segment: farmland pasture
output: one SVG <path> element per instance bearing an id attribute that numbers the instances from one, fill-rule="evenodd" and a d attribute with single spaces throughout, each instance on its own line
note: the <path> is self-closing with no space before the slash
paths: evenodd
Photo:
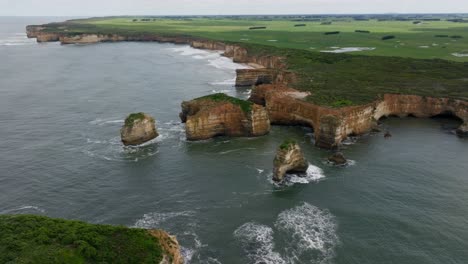
<path id="1" fill-rule="evenodd" d="M 298 21 L 278 20 L 269 21 L 257 20 L 236 20 L 224 18 L 212 18 L 174 19 L 160 18 L 149 21 L 140 21 L 134 22 L 132 17 L 112 18 L 93 19 L 86 22 L 97 26 L 103 30 L 115 30 L 115 29 L 140 32 L 183 34 L 219 40 L 268 45 L 284 48 L 291 48 L 315 51 L 328 50 L 332 47 L 371 47 L 376 49 L 357 52 L 353 54 L 408 57 L 426 59 L 437 58 L 456 61 L 468 61 L 468 57 L 455 56 L 452 54 L 468 52 L 468 23 L 456 23 L 448 21 L 424 21 L 419 24 L 415 24 L 411 21 L 379 21 L 375 20 L 363 21 L 350 20 L 334 21 L 329 25 L 321 25 L 320 21 L 300 22 L 306 26 L 296 27 Z M 382 36 L 394 35 L 395 39 L 382 40 Z M 249 30 L 249 27 L 266 27 L 266 29 Z M 337 31 L 341 33 L 325 35 L 324 33 Z M 370 31 L 366 35 L 356 31 Z M 460 36 L 463 38 L 453 38 L 449 36 Z M 439 37 L 447 34 L 448 37 Z"/>

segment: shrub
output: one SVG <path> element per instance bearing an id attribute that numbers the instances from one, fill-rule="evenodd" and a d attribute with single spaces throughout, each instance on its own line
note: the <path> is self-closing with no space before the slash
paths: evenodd
<path id="1" fill-rule="evenodd" d="M 450 36 L 448 35 L 435 35 L 435 37 L 440 38 L 446 38 Z"/>
<path id="2" fill-rule="evenodd" d="M 229 102 L 235 105 L 239 105 L 243 112 L 248 113 L 252 110 L 252 107 L 253 103 L 249 101 L 242 100 L 234 97 L 229 96 L 223 93 L 218 93 L 214 94 L 205 96 L 195 99 L 196 100 L 210 100 L 216 102 Z"/>
<path id="3" fill-rule="evenodd" d="M 340 100 L 336 101 L 332 103 L 332 107 L 338 108 L 341 107 L 349 106 L 353 105 L 353 102 L 350 100 Z"/>
<path id="4" fill-rule="evenodd" d="M 125 120 L 125 125 L 128 126 L 133 126 L 134 122 L 138 120 L 144 119 L 145 116 L 144 113 L 140 112 L 141 113 L 133 113 L 128 116 Z"/>
<path id="5" fill-rule="evenodd" d="M 250 27 L 249 30 L 256 30 L 261 29 L 265 29 L 268 27 L 262 26 L 258 26 L 254 27 Z"/>
<path id="6" fill-rule="evenodd" d="M 297 144 L 297 142 L 295 140 L 291 139 L 287 139 L 285 140 L 284 140 L 282 144 L 281 144 L 279 148 L 282 150 L 286 150 L 287 149 L 291 146 Z"/>
<path id="7" fill-rule="evenodd" d="M 459 39 L 464 38 L 462 36 L 458 35 L 452 35 L 454 36 L 450 36 L 450 38 Z"/>
<path id="8" fill-rule="evenodd" d="M 356 33 L 370 33 L 370 31 L 366 30 L 355 30 Z"/>
<path id="9" fill-rule="evenodd" d="M 382 40 L 388 40 L 396 38 L 395 36 L 391 35 L 386 35 L 388 36 L 384 36 L 383 35 Z"/>
<path id="10" fill-rule="evenodd" d="M 321 25 L 330 25 L 333 23 L 331 22 L 322 22 Z"/>
<path id="11" fill-rule="evenodd" d="M 332 31 L 330 32 L 326 32 L 323 34 L 327 35 L 331 35 L 340 34 L 340 31 Z"/>
<path id="12" fill-rule="evenodd" d="M 298 24 L 294 25 L 294 27 L 304 27 L 307 25 L 305 24 Z"/>
<path id="13" fill-rule="evenodd" d="M 157 240 L 146 230 L 115 226 L 89 224 L 84 222 L 50 218 L 41 216 L 27 215 L 0 215 L 0 263 L 114 263 L 118 264 L 129 263 L 159 263 L 162 259 L 162 249 Z"/>

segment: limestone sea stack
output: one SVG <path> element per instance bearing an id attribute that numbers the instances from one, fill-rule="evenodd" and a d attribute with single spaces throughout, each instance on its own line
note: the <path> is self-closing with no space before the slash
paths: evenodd
<path id="1" fill-rule="evenodd" d="M 186 136 L 188 140 L 203 140 L 219 136 L 244 137 L 252 137 L 266 135 L 270 130 L 270 121 L 267 111 L 261 106 L 248 101 L 241 100 L 222 93 L 218 93 L 198 98 L 190 101 L 186 101 L 182 103 L 182 111 L 180 114 L 181 121 L 186 124 Z"/>
<path id="2" fill-rule="evenodd" d="M 149 230 L 149 233 L 153 236 L 157 238 L 164 252 L 162 261 L 158 264 L 183 264 L 184 260 L 182 255 L 180 246 L 175 236 L 171 236 L 166 232 L 162 230 Z"/>
<path id="3" fill-rule="evenodd" d="M 131 114 L 127 117 L 123 126 L 121 130 L 121 139 L 123 144 L 127 146 L 131 145 L 133 146 L 142 144 L 155 138 L 159 135 L 156 130 L 155 119 L 149 115 L 140 112 Z"/>
<path id="4" fill-rule="evenodd" d="M 285 174 L 289 172 L 304 173 L 308 170 L 308 163 L 303 154 L 299 146 L 295 141 L 291 140 L 285 140 L 280 146 L 277 151 L 276 156 L 274 160 L 274 169 L 273 180 L 278 182 L 284 180 Z"/>

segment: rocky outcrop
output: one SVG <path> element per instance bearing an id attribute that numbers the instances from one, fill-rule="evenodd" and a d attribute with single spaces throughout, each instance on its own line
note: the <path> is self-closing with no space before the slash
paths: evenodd
<path id="1" fill-rule="evenodd" d="M 28 38 L 36 38 L 40 32 L 44 29 L 45 29 L 45 27 L 37 25 L 30 25 L 26 27 L 26 33 Z"/>
<path id="2" fill-rule="evenodd" d="M 54 42 L 59 41 L 60 37 L 60 34 L 51 32 L 37 32 L 36 34 L 36 38 L 37 42 L 41 43 L 42 42 Z"/>
<path id="3" fill-rule="evenodd" d="M 265 106 L 269 114 L 272 124 L 285 125 L 298 125 L 312 127 L 315 133 L 315 144 L 320 147 L 331 149 L 339 147 L 340 143 L 350 135 L 358 135 L 366 133 L 375 128 L 376 121 L 383 117 L 395 115 L 401 117 L 410 115 L 418 117 L 430 117 L 442 114 L 450 114 L 465 122 L 458 130 L 458 134 L 463 135 L 468 121 L 468 101 L 445 98 L 438 98 L 410 95 L 387 94 L 381 99 L 367 105 L 346 107 L 337 109 L 316 105 L 305 100 L 306 94 L 300 92 L 282 85 L 263 85 L 255 88 L 249 100 Z"/>
<path id="4" fill-rule="evenodd" d="M 464 123 L 456 130 L 457 134 L 461 137 L 468 137 L 468 124 L 465 120 L 465 123 Z"/>
<path id="5" fill-rule="evenodd" d="M 287 172 L 305 173 L 308 168 L 308 163 L 303 154 L 299 146 L 295 141 L 288 140 L 283 142 L 278 149 L 273 163 L 274 167 L 273 180 L 279 182 L 283 180 Z"/>
<path id="6" fill-rule="evenodd" d="M 158 240 L 163 251 L 163 260 L 158 264 L 183 264 L 184 260 L 181 252 L 181 248 L 175 236 L 171 236 L 166 232 L 162 230 L 149 230 L 148 232 Z"/>
<path id="7" fill-rule="evenodd" d="M 261 68 L 259 69 L 237 69 L 236 72 L 236 86 L 240 87 L 245 86 L 249 86 L 265 84 L 271 84 L 274 80 L 274 74 L 272 69 Z"/>
<path id="8" fill-rule="evenodd" d="M 186 123 L 186 135 L 188 140 L 203 140 L 218 136 L 249 137 L 265 135 L 270 132 L 270 121 L 267 113 L 264 107 L 245 101 L 222 94 L 214 94 L 182 103 L 182 111 L 180 115 L 182 122 Z"/>
<path id="9" fill-rule="evenodd" d="M 142 144 L 151 140 L 155 138 L 159 135 L 157 132 L 154 118 L 144 113 L 135 113 L 129 115 L 126 119 L 124 124 L 121 130 L 121 140 L 123 144 L 127 146 L 131 145 L 133 146 Z"/>
<path id="10" fill-rule="evenodd" d="M 347 164 L 347 160 L 341 152 L 337 152 L 335 153 L 329 157 L 328 156 L 328 161 L 332 162 L 335 165 L 345 165 Z"/>

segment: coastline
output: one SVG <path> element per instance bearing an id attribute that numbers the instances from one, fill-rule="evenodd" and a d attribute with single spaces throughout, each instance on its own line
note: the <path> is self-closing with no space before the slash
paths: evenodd
<path id="1" fill-rule="evenodd" d="M 91 44 L 105 42 L 138 41 L 183 44 L 199 49 L 221 51 L 223 56 L 231 58 L 234 62 L 249 65 L 253 69 L 236 69 L 236 86 L 255 86 L 252 92 L 251 101 L 265 106 L 270 116 L 271 123 L 277 125 L 297 125 L 310 127 L 314 129 L 316 146 L 328 149 L 337 149 L 348 136 L 362 135 L 369 132 L 378 125 L 379 119 L 390 116 L 400 116 L 431 117 L 441 115 L 452 116 L 461 120 L 462 124 L 457 131 L 458 136 L 466 136 L 468 132 L 468 102 L 460 99 L 440 98 L 408 94 L 386 94 L 372 102 L 362 105 L 333 108 L 319 105 L 302 100 L 308 95 L 292 87 L 298 78 L 296 74 L 288 69 L 285 57 L 273 55 L 264 55 L 252 54 L 249 49 L 239 44 L 234 44 L 211 40 L 185 36 L 178 36 L 170 37 L 152 34 L 144 34 L 137 36 L 126 36 L 115 34 L 97 34 L 89 33 L 73 34 L 44 31 L 48 26 L 27 26 L 26 29 L 28 38 L 36 38 L 38 42 L 59 42 L 63 44 Z"/>

